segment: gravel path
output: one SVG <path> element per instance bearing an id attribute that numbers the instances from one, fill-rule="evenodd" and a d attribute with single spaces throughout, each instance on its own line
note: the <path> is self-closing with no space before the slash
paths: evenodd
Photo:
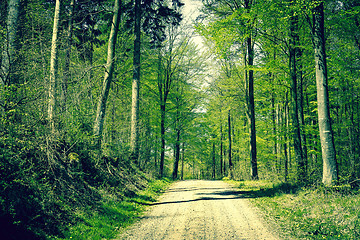
<path id="1" fill-rule="evenodd" d="M 177 182 L 163 195 L 158 203 L 154 203 L 154 205 L 142 219 L 132 227 L 122 234 L 118 239 L 145 240 L 172 239 L 170 240 L 181 239 L 187 240 L 194 239 L 222 240 L 231 239 L 245 239 L 249 240 L 266 239 L 280 239 L 267 229 L 253 210 L 249 207 L 248 200 L 238 193 L 227 184 L 221 181 L 214 181 L 194 180 Z"/>

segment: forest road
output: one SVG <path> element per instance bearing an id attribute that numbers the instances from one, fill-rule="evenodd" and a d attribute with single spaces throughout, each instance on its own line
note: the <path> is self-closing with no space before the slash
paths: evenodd
<path id="1" fill-rule="evenodd" d="M 280 238 L 266 226 L 250 205 L 247 199 L 238 191 L 226 183 L 222 181 L 190 180 L 192 181 L 180 181 L 173 184 L 160 199 L 159 202 L 155 203 L 142 219 L 118 237 L 117 239 L 145 240 L 160 240 L 158 239 L 174 240 L 178 239 L 185 240 L 197 239 L 218 240 L 236 239 L 251 240 L 276 240 Z"/>

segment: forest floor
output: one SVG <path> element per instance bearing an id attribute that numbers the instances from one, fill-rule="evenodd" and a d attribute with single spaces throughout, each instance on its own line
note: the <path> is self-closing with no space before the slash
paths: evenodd
<path id="1" fill-rule="evenodd" d="M 262 214 L 248 201 L 250 196 L 243 192 L 222 181 L 188 180 L 190 181 L 181 181 L 174 183 L 156 203 L 151 203 L 152 207 L 148 211 L 141 220 L 121 234 L 117 239 L 132 239 L 136 240 L 145 239 L 207 239 L 211 240 L 224 239 L 280 239 L 273 226 L 269 225 L 261 216 Z"/>

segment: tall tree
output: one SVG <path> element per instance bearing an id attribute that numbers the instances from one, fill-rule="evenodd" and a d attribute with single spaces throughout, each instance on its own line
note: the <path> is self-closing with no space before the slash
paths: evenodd
<path id="1" fill-rule="evenodd" d="M 140 88 L 141 62 L 140 58 L 141 54 L 140 50 L 141 44 L 141 23 L 143 22 L 142 28 L 151 38 L 151 44 L 153 48 L 159 48 L 166 37 L 165 32 L 166 27 L 170 25 L 174 26 L 178 25 L 181 20 L 181 15 L 178 11 L 183 4 L 178 0 L 172 0 L 172 9 L 166 6 L 168 3 L 162 0 L 155 0 L 145 1 L 142 5 L 140 0 L 135 0 L 134 11 L 134 33 L 135 37 L 134 44 L 133 69 L 132 96 L 131 121 L 131 135 L 130 139 L 131 157 L 136 163 L 139 156 L 139 150 L 140 146 L 139 137 L 139 124 L 140 118 L 139 109 L 140 97 L 139 92 Z"/>
<path id="2" fill-rule="evenodd" d="M 252 69 L 254 62 L 254 36 L 253 31 L 254 33 L 253 21 L 255 20 L 250 18 L 247 22 L 247 29 L 245 43 L 245 51 L 244 55 L 245 55 L 244 61 L 245 67 L 245 82 L 246 86 L 245 91 L 246 89 L 246 94 L 247 114 L 249 122 L 250 142 L 250 151 L 251 171 L 251 175 L 252 179 L 257 180 L 258 178 L 257 156 L 256 133 L 255 113 L 254 90 L 254 73 Z M 253 2 L 252 0 L 244 0 L 244 8 L 249 15 Z"/>
<path id="3" fill-rule="evenodd" d="M 313 9 L 313 42 L 315 62 L 317 95 L 319 129 L 323 163 L 323 173 L 322 182 L 327 186 L 334 184 L 338 179 L 338 170 L 336 158 L 336 154 L 333 134 L 330 115 L 328 84 L 327 68 L 325 44 L 324 14 L 324 1 L 314 1 L 315 6 Z"/>
<path id="4" fill-rule="evenodd" d="M 293 134 L 294 148 L 295 156 L 298 167 L 298 180 L 303 183 L 306 179 L 306 171 L 304 159 L 303 154 L 303 149 L 302 145 L 301 136 L 299 116 L 299 107 L 300 109 L 298 98 L 299 98 L 298 85 L 298 78 L 300 70 L 298 69 L 299 65 L 299 44 L 298 21 L 298 17 L 296 13 L 292 12 L 290 14 L 290 25 L 289 48 L 289 66 L 291 83 L 292 101 L 293 110 L 292 112 Z"/>
<path id="5" fill-rule="evenodd" d="M 108 43 L 107 60 L 105 67 L 104 82 L 103 80 L 102 90 L 99 97 L 96 114 L 96 118 L 94 123 L 93 130 L 97 146 L 100 147 L 103 129 L 104 120 L 105 118 L 106 106 L 111 84 L 114 70 L 115 53 L 115 49 L 120 18 L 120 12 L 121 0 L 115 0 L 114 5 L 114 12 L 112 21 L 110 34 Z"/>
<path id="6" fill-rule="evenodd" d="M 137 163 L 139 155 L 139 145 L 140 147 L 139 138 L 139 103 L 140 75 L 140 58 L 141 54 L 140 50 L 141 44 L 141 38 L 140 40 L 141 34 L 141 0 L 135 0 L 134 34 L 135 36 L 134 44 L 133 65 L 133 71 L 132 92 L 132 96 L 131 119 L 131 133 L 130 140 L 131 154 L 131 158 Z"/>
<path id="7" fill-rule="evenodd" d="M 51 133 L 54 135 L 56 131 L 55 121 L 56 95 L 56 91 L 58 80 L 58 48 L 59 42 L 58 37 L 59 33 L 60 15 L 60 10 L 61 4 L 60 0 L 56 0 L 53 28 L 52 39 L 51 51 L 50 64 L 50 70 L 49 87 L 48 92 L 49 96 L 48 101 L 48 119 Z"/>

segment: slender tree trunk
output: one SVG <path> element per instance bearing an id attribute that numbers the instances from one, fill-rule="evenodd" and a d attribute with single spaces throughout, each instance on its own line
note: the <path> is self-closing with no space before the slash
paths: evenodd
<path id="1" fill-rule="evenodd" d="M 62 84 L 61 101 L 62 111 L 65 112 L 67 111 L 67 94 L 68 82 L 71 77 L 70 68 L 71 49 L 72 43 L 72 33 L 73 17 L 75 5 L 75 0 L 71 0 L 70 4 L 69 15 L 68 25 L 67 40 L 67 44 L 65 52 L 64 74 Z"/>
<path id="2" fill-rule="evenodd" d="M 215 142 L 213 142 L 212 147 L 212 162 L 213 164 L 212 169 L 213 167 L 212 171 L 213 169 L 212 174 L 212 178 L 215 179 L 216 177 L 216 157 L 215 146 Z"/>
<path id="3" fill-rule="evenodd" d="M 177 179 L 178 177 L 178 169 L 180 158 L 180 138 L 181 130 L 178 128 L 176 131 L 177 136 L 176 134 L 175 152 L 175 157 L 173 171 L 172 177 L 173 175 L 173 180 Z"/>
<path id="4" fill-rule="evenodd" d="M 297 57 L 299 49 L 298 48 L 299 41 L 298 30 L 298 21 L 297 16 L 291 16 L 290 21 L 290 33 L 289 56 L 289 65 L 291 81 L 292 101 L 293 108 L 292 115 L 293 133 L 294 149 L 298 170 L 298 182 L 306 182 L 306 171 L 305 166 L 302 149 L 301 134 L 299 120 L 298 116 L 299 111 L 298 100 L 298 90 L 297 75 L 298 77 L 297 68 L 298 61 Z"/>
<path id="5" fill-rule="evenodd" d="M 60 18 L 60 0 L 56 0 L 54 19 L 53 27 L 52 42 L 51 50 L 50 65 L 49 91 L 48 92 L 49 96 L 48 101 L 48 117 L 49 125 L 52 136 L 53 138 L 56 131 L 55 122 L 55 118 L 56 96 L 56 91 L 58 79 L 58 38 Z"/>
<path id="6" fill-rule="evenodd" d="M 165 122 L 166 106 L 163 102 L 160 106 L 160 113 L 161 117 L 160 124 L 160 136 L 161 140 L 160 155 L 160 167 L 159 171 L 160 177 L 163 177 L 164 171 L 165 153 Z"/>
<path id="7" fill-rule="evenodd" d="M 99 99 L 97 107 L 96 117 L 93 130 L 94 135 L 96 139 L 96 144 L 100 149 L 101 143 L 102 135 L 105 116 L 106 108 L 107 101 L 111 84 L 114 67 L 115 49 L 118 29 L 119 27 L 120 11 L 120 7 L 121 3 L 120 0 L 115 0 L 114 8 L 114 12 L 109 40 L 108 44 L 107 61 L 105 69 L 104 79 L 101 93 Z"/>
<path id="8" fill-rule="evenodd" d="M 131 135 L 130 139 L 131 157 L 136 164 L 139 155 L 139 149 L 140 145 L 139 140 L 139 105 L 140 75 L 140 58 L 141 54 L 140 50 L 141 42 L 141 30 L 140 26 L 141 22 L 141 0 L 135 0 L 135 19 L 134 32 L 135 36 L 134 45 L 133 68 L 132 97 L 131 123 Z"/>
<path id="9" fill-rule="evenodd" d="M 251 170 L 251 176 L 253 180 L 258 180 L 257 155 L 256 136 L 255 115 L 254 90 L 254 81 L 253 70 L 249 70 L 248 73 L 249 73 L 248 78 L 248 92 L 249 100 L 248 107 L 250 127 L 250 148 Z M 251 68 L 253 66 L 253 62 L 254 56 L 252 42 L 251 37 L 247 38 L 248 58 L 248 64 Z"/>
<path id="10" fill-rule="evenodd" d="M 16 82 L 13 78 L 12 74 L 14 66 L 14 63 L 16 59 L 16 52 L 18 49 L 18 43 L 17 39 L 18 33 L 18 22 L 19 16 L 20 0 L 10 0 L 8 5 L 7 26 L 7 39 L 6 46 L 2 53 L 1 64 L 1 85 L 9 85 Z"/>
<path id="11" fill-rule="evenodd" d="M 229 109 L 228 114 L 228 141 L 229 145 L 228 150 L 228 154 L 229 168 L 229 172 L 232 179 L 233 170 L 232 155 L 232 145 L 231 122 L 231 113 Z"/>
<path id="12" fill-rule="evenodd" d="M 223 137 L 222 122 L 220 124 L 220 174 L 222 178 L 223 176 L 223 171 L 224 173 L 223 168 Z"/>
<path id="13" fill-rule="evenodd" d="M 253 27 L 250 19 L 247 24 L 248 32 L 248 36 L 245 41 L 245 74 L 246 94 L 247 114 L 249 122 L 250 146 L 251 175 L 251 179 L 257 180 L 258 178 L 257 155 L 256 138 L 255 113 L 254 92 L 254 76 L 252 68 L 253 67 L 254 55 L 253 41 L 252 37 Z M 248 13 L 250 12 L 252 1 L 250 0 L 244 0 L 244 7 Z"/>
<path id="14" fill-rule="evenodd" d="M 184 180 L 184 168 L 185 152 L 185 142 L 183 142 L 182 145 L 182 151 L 181 166 L 181 180 Z"/>
<path id="15" fill-rule="evenodd" d="M 288 172 L 290 160 L 291 158 L 290 153 L 290 149 L 288 139 L 289 120 L 289 109 L 288 105 L 287 94 L 286 95 L 286 99 L 284 105 L 283 124 L 282 123 L 284 131 L 283 129 L 284 142 L 283 146 L 284 152 L 284 179 L 286 183 L 288 179 Z"/>
<path id="16" fill-rule="evenodd" d="M 313 37 L 314 51 L 316 74 L 317 91 L 318 113 L 319 129 L 323 163 L 323 176 L 322 181 L 327 187 L 338 181 L 338 171 L 334 141 L 333 133 L 331 124 L 328 87 L 327 71 L 324 29 L 324 3 L 315 1 L 316 6 L 313 10 Z"/>
<path id="17" fill-rule="evenodd" d="M 304 101 L 303 82 L 302 65 L 300 61 L 299 65 L 300 69 L 298 72 L 299 85 L 298 83 L 298 116 L 301 134 L 301 141 L 303 158 L 304 168 L 306 175 L 308 170 L 308 167 L 307 140 L 307 136 L 305 132 L 305 125 L 306 127 L 304 112 Z M 299 56 L 300 55 L 299 59 L 301 58 L 302 54 L 300 50 L 298 52 Z"/>

